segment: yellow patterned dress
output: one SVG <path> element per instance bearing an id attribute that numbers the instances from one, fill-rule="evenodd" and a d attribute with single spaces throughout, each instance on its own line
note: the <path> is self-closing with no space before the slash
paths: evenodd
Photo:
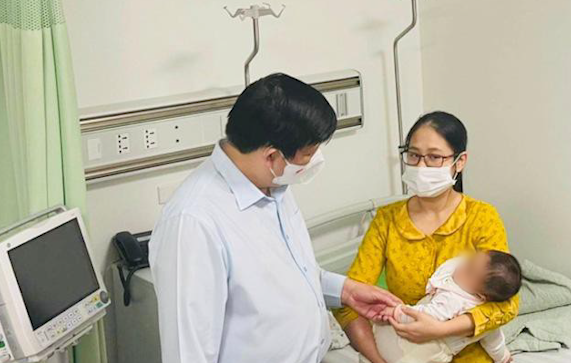
<path id="1" fill-rule="evenodd" d="M 359 249 L 358 254 L 348 273 L 348 277 L 364 283 L 375 284 L 378 280 L 381 273 L 385 268 L 387 285 L 390 291 L 408 304 L 416 304 L 425 294 L 425 287 L 429 278 L 442 263 L 465 251 L 490 250 L 508 251 L 506 233 L 502 222 L 495 208 L 488 204 L 464 195 L 460 204 L 447 221 L 429 237 L 416 228 L 408 214 L 407 201 L 402 201 L 380 208 L 367 233 Z M 475 323 L 475 335 L 480 335 L 507 323 L 518 314 L 519 300 L 517 296 L 506 302 L 500 303 L 486 303 L 469 311 Z M 454 358 L 453 363 L 476 363 L 493 362 L 480 345 L 477 343 L 467 347 Z M 333 312 L 343 328 L 357 318 L 357 314 L 349 308 L 343 308 Z"/>

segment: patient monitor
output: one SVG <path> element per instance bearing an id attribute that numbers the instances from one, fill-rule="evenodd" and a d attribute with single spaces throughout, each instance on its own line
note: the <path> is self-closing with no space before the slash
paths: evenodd
<path id="1" fill-rule="evenodd" d="M 47 358 L 56 351 L 63 351 L 92 329 L 94 323 L 105 315 L 105 309 L 110 303 L 106 289 L 98 272 L 94 269 L 85 228 L 78 208 L 69 211 L 60 206 L 57 211 L 53 209 L 45 212 L 42 220 L 24 228 L 22 223 L 0 233 L 0 363 L 9 362 L 35 362 Z"/>

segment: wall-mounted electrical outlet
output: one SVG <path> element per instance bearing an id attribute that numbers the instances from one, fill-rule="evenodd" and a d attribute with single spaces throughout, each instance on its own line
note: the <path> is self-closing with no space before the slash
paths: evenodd
<path id="1" fill-rule="evenodd" d="M 144 132 L 144 145 L 145 149 L 152 149 L 157 147 L 158 145 L 158 141 L 157 132 L 156 128 L 152 128 L 150 129 L 145 129 Z"/>
<path id="2" fill-rule="evenodd" d="M 129 153 L 130 151 L 130 142 L 129 133 L 119 133 L 121 134 L 117 134 L 116 139 L 117 152 L 118 154 L 122 154 Z"/>
<path id="3" fill-rule="evenodd" d="M 175 139 L 174 141 L 177 146 L 181 143 L 181 138 L 180 127 L 177 122 L 176 124 L 173 125 L 173 132 Z"/>

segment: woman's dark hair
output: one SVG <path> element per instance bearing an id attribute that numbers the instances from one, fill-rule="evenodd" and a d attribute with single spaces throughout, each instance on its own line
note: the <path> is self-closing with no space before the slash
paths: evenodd
<path id="1" fill-rule="evenodd" d="M 286 158 L 292 158 L 298 150 L 304 147 L 323 143 L 331 138 L 337 126 L 337 118 L 335 112 L 322 94 L 313 87 L 285 74 L 277 73 L 260 79 L 247 87 L 238 98 L 229 114 L 226 129 L 226 134 L 229 141 L 242 153 L 249 153 L 266 146 L 274 147 L 282 152 Z"/>
<path id="2" fill-rule="evenodd" d="M 409 148 L 412 137 L 419 128 L 426 125 L 431 127 L 448 142 L 456 157 L 461 153 L 467 150 L 467 131 L 463 123 L 454 115 L 441 111 L 431 112 L 420 117 L 412 127 L 407 135 L 404 147 L 405 150 Z M 459 192 L 463 192 L 462 172 L 460 172 L 457 177 L 457 181 L 453 189 Z"/>

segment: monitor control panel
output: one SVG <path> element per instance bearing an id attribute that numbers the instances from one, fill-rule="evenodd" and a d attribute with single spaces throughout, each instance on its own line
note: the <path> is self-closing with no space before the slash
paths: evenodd
<path id="1" fill-rule="evenodd" d="M 13 357 L 11 352 L 5 335 L 1 323 L 0 325 L 0 363 L 3 363 L 11 361 Z"/>
<path id="2" fill-rule="evenodd" d="M 98 291 L 83 300 L 56 318 L 47 323 L 35 331 L 36 336 L 40 344 L 45 347 L 50 345 L 77 328 L 92 317 L 105 309 L 110 304 L 108 294 L 104 291 Z"/>

